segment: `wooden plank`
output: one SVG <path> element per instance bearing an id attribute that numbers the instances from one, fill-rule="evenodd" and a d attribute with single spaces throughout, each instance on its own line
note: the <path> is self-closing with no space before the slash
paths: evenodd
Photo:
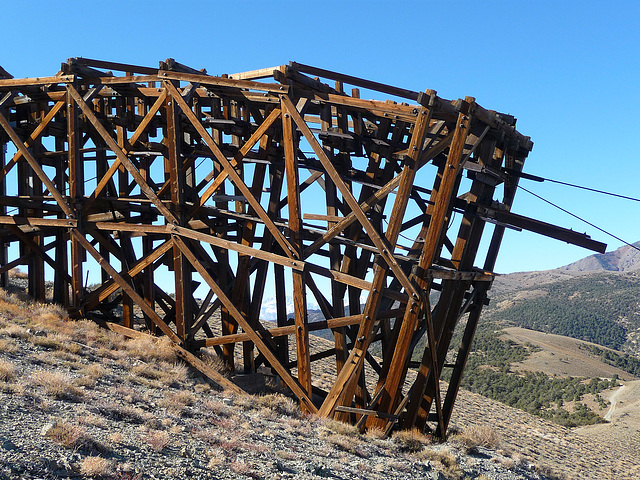
<path id="1" fill-rule="evenodd" d="M 279 69 L 281 67 L 272 67 L 268 68 L 263 68 L 249 71 L 245 72 L 236 73 L 228 75 L 228 78 L 236 80 L 253 80 L 257 79 L 273 77 L 274 71 Z"/>
<path id="2" fill-rule="evenodd" d="M 177 235 L 199 241 L 247 255 L 300 271 L 307 270 L 337 281 L 366 290 L 370 287 L 371 283 L 356 277 L 316 265 L 269 252 L 244 245 L 183 227 L 168 225 L 141 225 L 119 222 L 97 222 L 88 224 L 100 230 L 130 232 L 141 232 L 161 234 Z"/>
<path id="3" fill-rule="evenodd" d="M 51 244 L 46 248 L 38 244 L 33 240 L 23 233 L 17 226 L 9 225 L 8 228 L 11 231 L 19 238 L 20 238 L 24 245 L 28 246 L 31 251 L 44 261 L 50 265 L 53 269 L 57 269 L 57 264 L 45 251 L 54 246 L 54 244 Z M 64 277 L 67 282 L 71 283 L 72 279 L 64 271 L 63 273 Z M 45 278 L 41 273 L 43 279 Z"/>
<path id="4" fill-rule="evenodd" d="M 339 81 L 355 86 L 377 91 L 388 94 L 413 100 L 417 100 L 420 92 L 400 88 L 389 85 L 331 71 L 295 62 L 290 62 L 290 67 L 300 72 L 312 75 Z"/>
<path id="5" fill-rule="evenodd" d="M 81 57 L 74 57 L 76 58 L 69 59 L 78 64 L 98 68 L 134 73 L 142 73 L 154 75 L 157 74 L 158 69 L 156 68 L 142 66 L 123 63 L 119 63 Z"/>
<path id="6" fill-rule="evenodd" d="M 347 227 L 357 220 L 356 214 L 352 211 L 336 224 L 331 227 L 321 238 L 317 240 L 305 249 L 303 253 L 303 258 L 307 258 L 336 236 L 343 232 Z M 367 213 L 380 202 L 384 199 L 400 184 L 401 176 L 394 176 L 391 180 L 360 204 L 363 212 Z M 448 147 L 454 135 L 450 135 L 448 138 L 440 142 L 428 151 L 420 155 L 420 168 L 429 161 Z"/>
<path id="7" fill-rule="evenodd" d="M 0 224 L 13 225 L 27 225 L 33 227 L 49 227 L 72 228 L 77 228 L 78 221 L 74 219 L 60 219 L 36 217 L 5 216 L 0 216 Z"/>
<path id="8" fill-rule="evenodd" d="M 418 302 L 424 298 L 424 293 L 421 288 L 419 293 L 411 298 L 405 310 L 403 319 L 390 363 L 383 365 L 383 372 L 380 382 L 386 374 L 379 404 L 379 411 L 391 413 L 396 405 L 396 400 L 406 372 L 410 344 L 420 312 L 420 306 Z M 405 162 L 401 175 L 401 179 L 387 230 L 387 237 L 390 242 L 395 242 L 400 232 L 410 195 L 419 166 L 419 157 L 431 122 L 431 112 L 428 108 L 422 107 L 412 135 L 409 147 L 409 156 L 410 160 Z M 428 296 L 425 302 L 428 308 Z M 376 425 L 381 422 L 372 422 Z"/>
<path id="9" fill-rule="evenodd" d="M 364 318 L 363 314 L 362 315 L 349 316 L 338 318 L 333 318 L 310 323 L 308 325 L 308 331 L 310 332 L 327 329 L 334 329 L 346 326 L 359 324 Z M 195 342 L 193 346 L 208 347 L 227 344 L 243 342 L 252 339 L 247 333 L 239 333 L 231 335 L 224 335 L 217 337 Z M 289 325 L 287 326 L 274 327 L 267 330 L 272 337 L 279 337 L 291 335 L 295 335 L 297 330 L 297 325 Z"/>
<path id="10" fill-rule="evenodd" d="M 201 75 L 175 72 L 163 70 L 159 70 L 158 76 L 163 79 L 179 80 L 185 82 L 196 83 L 207 86 L 224 87 L 252 90 L 277 94 L 284 94 L 288 93 L 289 87 L 286 85 L 271 83 L 256 82 L 248 80 L 238 80 L 229 78 L 217 77 L 206 75 Z"/>
<path id="11" fill-rule="evenodd" d="M 7 88 L 16 88 L 30 86 L 37 86 L 61 84 L 66 84 L 74 82 L 76 79 L 76 75 L 60 75 L 62 76 L 44 77 L 39 77 L 15 79 L 0 79 L 0 89 Z"/>
<path id="12" fill-rule="evenodd" d="M 368 415 L 380 418 L 387 420 L 393 420 L 394 422 L 399 418 L 398 415 L 389 414 L 384 412 L 362 408 L 358 408 L 343 406 L 336 407 L 336 411 L 350 413 L 354 413 L 360 415 Z"/>
<path id="13" fill-rule="evenodd" d="M 600 253 L 606 253 L 607 244 L 593 240 L 587 235 L 568 229 L 506 211 L 491 208 L 487 206 L 482 206 L 478 208 L 478 214 L 497 221 L 504 224 L 520 228 L 575 245 Z"/>
<path id="14" fill-rule="evenodd" d="M 65 105 L 66 101 L 60 101 L 55 103 L 41 122 L 28 137 L 24 144 L 25 148 L 30 148 L 34 143 L 42 134 L 51 121 L 60 110 Z M 21 150 L 18 150 L 9 162 L 5 164 L 0 172 L 0 178 L 4 178 L 16 163 L 21 159 L 23 155 Z"/>
<path id="15" fill-rule="evenodd" d="M 236 154 L 230 164 L 234 167 L 238 164 L 264 135 L 273 124 L 281 116 L 281 110 L 276 107 L 243 145 Z M 206 190 L 202 193 L 197 201 L 197 205 L 188 213 L 190 217 L 194 217 L 200 207 L 206 203 L 217 190 L 222 183 L 228 176 L 227 170 L 223 170 L 220 174 L 216 176 L 214 180 Z"/>

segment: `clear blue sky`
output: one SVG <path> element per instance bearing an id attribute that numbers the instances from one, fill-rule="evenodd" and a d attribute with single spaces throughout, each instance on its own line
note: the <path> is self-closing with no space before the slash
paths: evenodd
<path id="1" fill-rule="evenodd" d="M 79 56 L 152 66 L 169 57 L 212 74 L 229 73 L 283 64 L 292 60 L 416 90 L 435 89 L 441 97 L 452 99 L 474 96 L 483 107 L 517 116 L 519 130 L 535 142 L 524 170 L 537 175 L 640 197 L 638 141 L 640 46 L 640 2 L 553 1 L 445 1 L 287 2 L 119 1 L 92 3 L 83 1 L 35 2 L 24 1 L 3 6 L 5 46 L 0 64 L 16 77 L 53 75 L 68 57 Z M 578 191 L 554 184 L 526 182 L 522 185 L 630 242 L 640 241 L 640 204 Z M 496 270 L 503 273 L 557 267 L 586 256 L 591 252 L 532 234 L 509 232 L 505 238 Z M 512 211 L 588 233 L 613 249 L 623 244 L 520 191 Z"/>

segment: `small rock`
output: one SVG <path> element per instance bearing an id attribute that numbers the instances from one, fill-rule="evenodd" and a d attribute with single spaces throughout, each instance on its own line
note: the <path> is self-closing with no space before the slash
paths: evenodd
<path id="1" fill-rule="evenodd" d="M 0 443 L 0 448 L 6 451 L 18 450 L 19 449 L 10 439 L 6 439 L 0 438 L 1 444 Z"/>
<path id="2" fill-rule="evenodd" d="M 232 406 L 234 403 L 232 398 L 223 398 L 222 400 L 223 404 L 227 405 L 228 406 Z"/>
<path id="3" fill-rule="evenodd" d="M 54 424 L 52 423 L 47 423 L 42 427 L 41 431 L 41 435 L 46 437 L 54 426 Z"/>

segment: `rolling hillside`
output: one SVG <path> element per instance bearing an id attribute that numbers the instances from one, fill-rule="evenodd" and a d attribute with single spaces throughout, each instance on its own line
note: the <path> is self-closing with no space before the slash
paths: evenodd
<path id="1" fill-rule="evenodd" d="M 558 269 L 536 272 L 523 272 L 499 276 L 494 283 L 491 293 L 492 301 L 483 314 L 483 321 L 497 322 L 502 325 L 517 326 L 542 332 L 562 335 L 594 343 L 640 357 L 640 251 L 626 245 L 609 253 L 593 255 Z"/>

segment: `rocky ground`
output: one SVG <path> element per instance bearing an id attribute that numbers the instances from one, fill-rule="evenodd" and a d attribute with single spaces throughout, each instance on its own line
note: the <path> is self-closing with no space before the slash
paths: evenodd
<path id="1" fill-rule="evenodd" d="M 165 341 L 127 340 L 112 332 L 99 329 L 93 322 L 64 320 L 64 313 L 56 307 L 22 303 L 18 298 L 0 290 L 0 479 L 102 478 L 106 479 L 313 478 L 360 479 L 412 478 L 439 479 L 541 479 L 557 477 L 517 451 L 504 449 L 494 428 L 467 426 L 444 444 L 433 444 L 428 437 L 415 433 L 399 433 L 386 440 L 376 431 L 363 435 L 348 425 L 315 417 L 302 417 L 293 401 L 279 393 L 237 396 L 220 391 L 179 362 Z"/>

